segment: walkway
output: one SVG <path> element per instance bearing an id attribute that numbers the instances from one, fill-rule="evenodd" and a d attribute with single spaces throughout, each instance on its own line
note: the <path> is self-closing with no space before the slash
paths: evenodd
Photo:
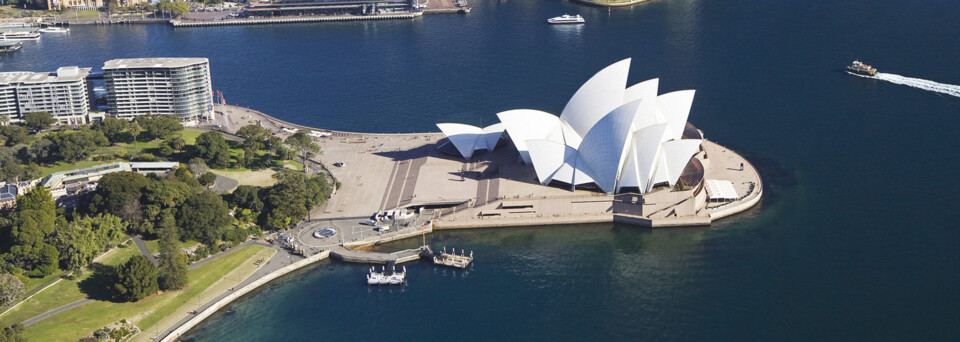
<path id="1" fill-rule="evenodd" d="M 141 254 L 148 258 L 149 261 L 155 265 L 159 265 L 157 258 L 152 254 L 149 251 L 141 237 L 137 235 L 130 235 L 131 238 L 140 250 Z"/>

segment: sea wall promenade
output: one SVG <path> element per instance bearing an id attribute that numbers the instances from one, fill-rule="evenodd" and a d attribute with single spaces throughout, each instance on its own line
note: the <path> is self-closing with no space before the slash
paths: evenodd
<path id="1" fill-rule="evenodd" d="M 170 20 L 169 23 L 175 27 L 225 26 L 240 25 L 257 25 L 274 24 L 297 23 L 324 22 L 351 21 L 412 19 L 423 15 L 422 11 L 414 13 L 385 14 L 371 15 L 312 16 L 283 17 L 271 18 L 237 19 L 231 19 L 204 21 L 192 20 Z"/>

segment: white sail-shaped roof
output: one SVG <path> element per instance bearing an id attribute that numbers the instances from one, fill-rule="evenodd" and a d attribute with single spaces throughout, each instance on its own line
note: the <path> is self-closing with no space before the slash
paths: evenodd
<path id="1" fill-rule="evenodd" d="M 617 178 L 624 162 L 633 119 L 638 113 L 639 106 L 642 99 L 620 106 L 597 122 L 584 138 L 578 150 L 579 152 L 578 163 L 583 163 L 592 171 L 588 174 L 604 192 L 613 193 L 616 189 Z"/>
<path id="2" fill-rule="evenodd" d="M 630 63 L 630 59 L 628 58 L 608 66 L 596 74 L 580 87 L 578 91 L 573 95 L 561 113 L 560 118 L 567 123 L 580 137 L 584 137 L 594 125 L 598 121 L 616 108 L 623 104 L 624 95 Z"/>
<path id="3" fill-rule="evenodd" d="M 699 152 L 700 146 L 703 140 L 697 139 L 688 139 L 684 140 L 675 140 L 666 142 L 662 144 L 662 157 L 665 161 L 665 165 L 667 173 L 667 180 L 671 186 L 675 185 L 681 175 L 683 170 L 695 154 Z"/>
<path id="4" fill-rule="evenodd" d="M 667 140 L 676 140 L 680 139 L 687 121 L 694 97 L 695 90 L 683 90 L 660 95 L 658 98 L 658 107 L 664 118 L 669 125 L 666 134 Z"/>
<path id="5" fill-rule="evenodd" d="M 437 126 L 457 149 L 464 158 L 469 159 L 471 158 L 478 140 L 483 134 L 483 130 L 478 127 L 470 125 L 455 123 L 438 123 Z"/>
<path id="6" fill-rule="evenodd" d="M 519 109 L 498 113 L 497 115 L 526 164 L 530 164 L 531 162 L 526 141 L 531 140 L 548 140 L 560 143 L 564 142 L 559 118 L 552 114 L 536 110 L 524 109 Z"/>
<path id="7" fill-rule="evenodd" d="M 632 149 L 631 154 L 636 168 L 634 174 L 627 175 L 630 177 L 635 177 L 636 180 L 629 179 L 627 183 L 621 186 L 636 186 L 645 192 L 652 185 L 650 181 L 654 174 L 661 144 L 660 142 L 668 124 L 664 123 L 646 127 L 636 131 L 633 134 Z"/>
<path id="8" fill-rule="evenodd" d="M 659 82 L 659 78 L 654 78 L 631 86 L 625 90 L 623 103 L 626 103 L 643 99 L 647 99 L 656 100 Z"/>
<path id="9" fill-rule="evenodd" d="M 505 130 L 505 126 L 501 123 L 497 123 L 483 128 L 483 137 L 481 138 L 486 144 L 485 148 L 492 153 L 496 147 L 497 143 Z"/>
<path id="10" fill-rule="evenodd" d="M 698 152 L 702 140 L 683 140 L 682 135 L 691 109 L 695 91 L 687 90 L 658 95 L 659 79 L 651 79 L 625 88 L 631 59 L 625 59 L 603 69 L 584 83 L 570 99 L 559 116 L 538 110 L 524 109 L 505 111 L 497 114 L 501 122 L 482 129 L 468 125 L 450 124 L 438 124 L 458 150 L 469 159 L 475 149 L 493 150 L 505 130 L 525 163 L 533 165 L 540 183 L 545 185 L 553 181 L 563 182 L 574 186 L 593 182 L 606 193 L 613 193 L 625 187 L 637 187 L 643 192 L 651 191 L 654 184 L 666 183 L 674 186 L 690 159 Z"/>

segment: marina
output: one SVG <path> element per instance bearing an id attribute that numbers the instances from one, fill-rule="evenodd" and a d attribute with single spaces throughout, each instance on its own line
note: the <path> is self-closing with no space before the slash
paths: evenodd
<path id="1" fill-rule="evenodd" d="M 371 267 L 369 274 L 366 275 L 367 284 L 372 286 L 375 285 L 402 285 L 405 283 L 406 275 L 406 266 L 402 267 L 400 272 L 397 270 L 395 266 L 391 266 L 391 270 L 387 270 L 386 266 L 382 266 L 380 272 L 376 271 L 375 267 Z"/>
<path id="2" fill-rule="evenodd" d="M 425 246 L 422 255 L 432 261 L 434 265 L 463 269 L 467 268 L 474 261 L 473 251 L 470 251 L 468 255 L 462 248 L 460 254 L 456 254 L 456 249 L 454 248 L 448 253 L 445 246 L 440 252 L 433 252 L 429 246 Z"/>

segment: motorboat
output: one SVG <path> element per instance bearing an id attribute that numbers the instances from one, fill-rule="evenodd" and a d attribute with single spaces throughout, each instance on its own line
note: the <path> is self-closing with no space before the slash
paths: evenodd
<path id="1" fill-rule="evenodd" d="M 50 26 L 51 27 L 46 27 L 39 29 L 39 32 L 44 33 L 69 33 L 71 29 L 62 27 Z"/>
<path id="2" fill-rule="evenodd" d="M 41 34 L 36 31 L 7 31 L 9 32 L 0 33 L 0 40 L 38 40 Z"/>
<path id="3" fill-rule="evenodd" d="M 863 63 L 858 60 L 854 60 L 852 65 L 846 67 L 846 70 L 851 73 L 854 74 L 866 76 L 873 76 L 877 73 L 877 69 Z"/>

